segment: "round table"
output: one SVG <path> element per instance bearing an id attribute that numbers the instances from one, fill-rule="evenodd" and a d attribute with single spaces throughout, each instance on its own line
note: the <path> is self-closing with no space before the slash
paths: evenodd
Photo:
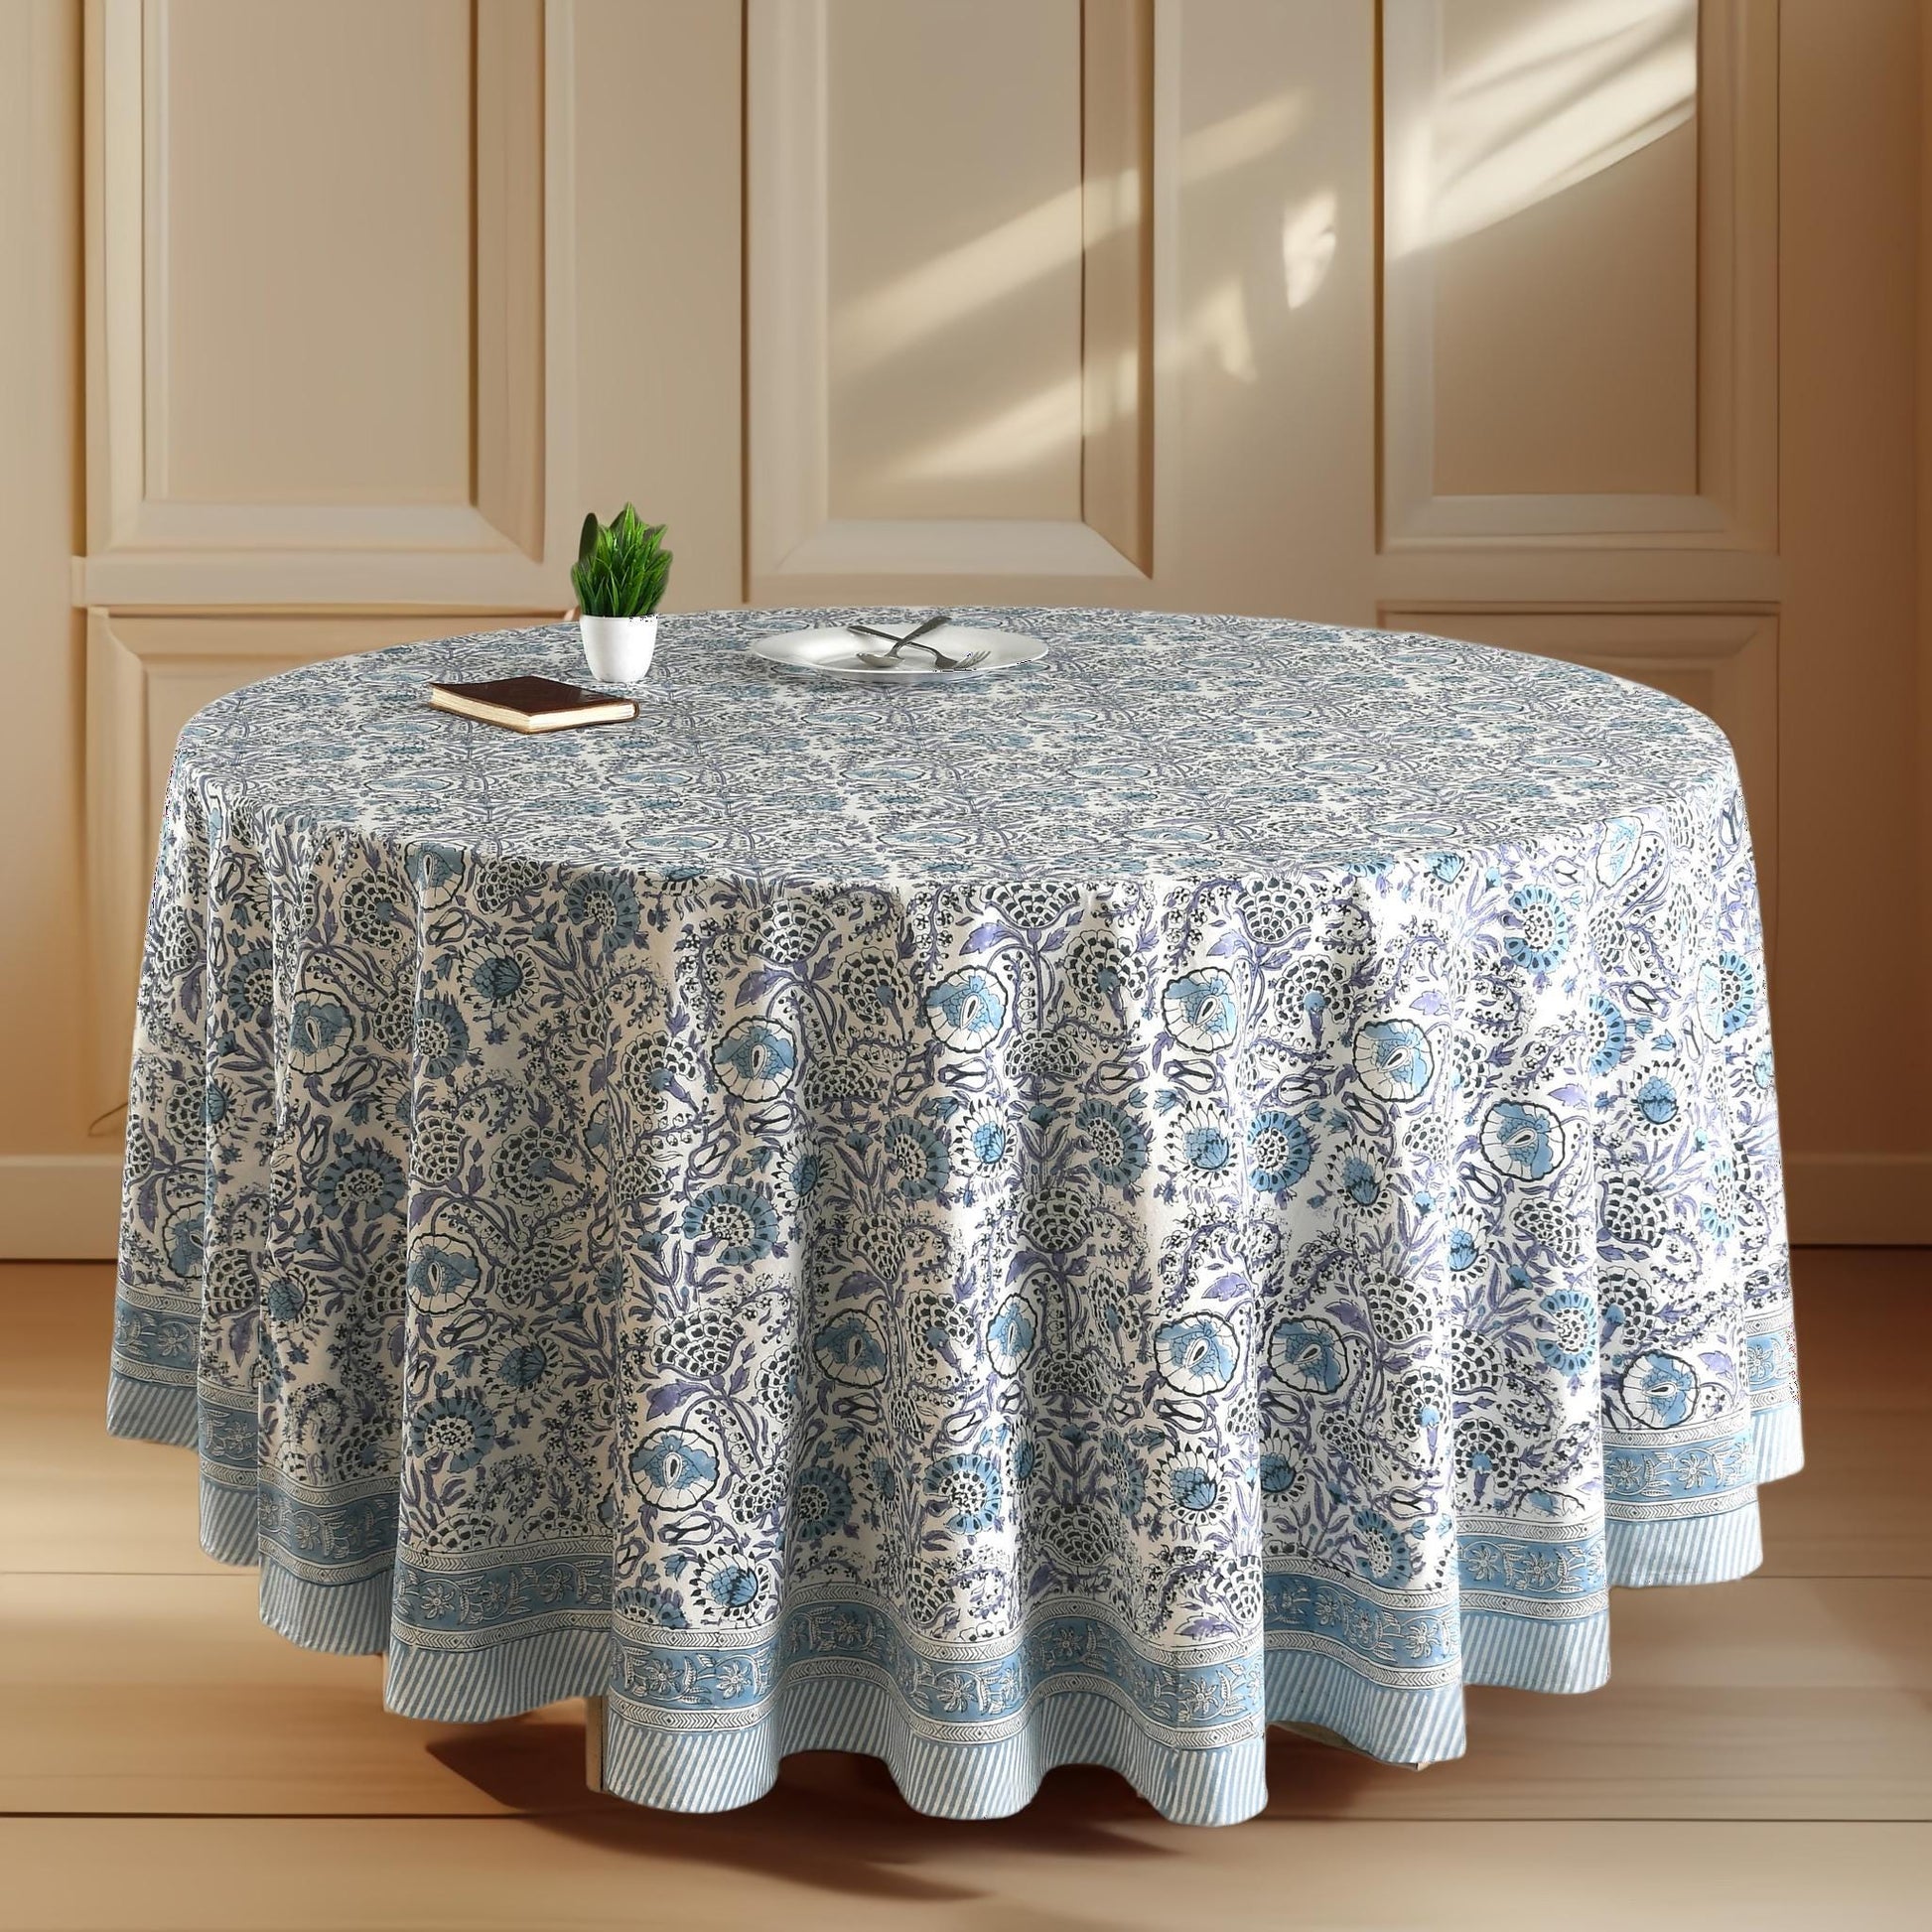
<path id="1" fill-rule="evenodd" d="M 1262 1806 L 1265 1725 L 1314 1725 L 1384 1759 L 1423 1764 L 1461 1751 L 1464 1684 L 1585 1691 L 1608 1672 L 1607 1587 L 1732 1579 L 1760 1560 L 1755 1486 L 1799 1465 L 1795 1373 L 1757 891 L 1732 758 L 1719 730 L 1676 701 L 1596 671 L 1460 643 L 1272 621 L 1041 610 L 957 614 L 1038 633 L 1050 653 L 1015 673 L 889 685 L 797 677 L 749 656 L 746 641 L 825 614 L 741 612 L 669 619 L 635 722 L 530 740 L 426 708 L 430 679 L 582 670 L 572 626 L 490 633 L 303 668 L 216 701 L 184 732 L 167 800 L 138 1006 L 109 1427 L 200 1447 L 205 1549 L 260 1568 L 263 1618 L 302 1645 L 386 1653 L 389 1707 L 417 1718 L 487 1720 L 567 1697 L 605 1698 L 605 1780 L 626 1798 L 698 1810 L 755 1799 L 796 1748 L 876 1752 L 916 1807 L 958 1817 L 1011 1812 L 1057 1762 L 1111 1764 L 1171 1819 L 1227 1823 Z"/>

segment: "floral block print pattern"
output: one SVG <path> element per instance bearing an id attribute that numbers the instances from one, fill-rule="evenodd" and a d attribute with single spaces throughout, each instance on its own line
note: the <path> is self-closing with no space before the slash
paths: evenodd
<path id="1" fill-rule="evenodd" d="M 486 1719 L 578 1694 L 607 1696 L 612 1787 L 646 1803 L 706 1809 L 756 1798 L 786 1750 L 838 1746 L 882 1754 L 915 1806 L 957 1816 L 1012 1811 L 1056 1761 L 1113 1764 L 1170 1818 L 1225 1823 L 1260 1807 L 1265 1725 L 1317 1723 L 1382 1758 L 1422 1764 L 1461 1750 L 1464 1684 L 1587 1691 L 1608 1671 L 1608 1587 L 1731 1579 L 1759 1561 L 1755 1486 L 1799 1464 L 1786 1252 L 1757 898 L 1732 758 L 1715 727 L 1670 699 L 1590 670 L 1440 640 L 1265 621 L 1041 611 L 973 614 L 1042 633 L 1050 656 L 1012 676 L 894 688 L 795 681 L 741 648 L 804 613 L 672 619 L 634 725 L 529 741 L 426 710 L 429 678 L 577 668 L 568 630 L 492 633 L 297 671 L 212 704 L 181 740 L 156 873 L 134 1057 L 111 1428 L 200 1447 L 206 1548 L 261 1567 L 263 1616 L 303 1645 L 386 1653 L 389 1704 L 416 1717 Z"/>

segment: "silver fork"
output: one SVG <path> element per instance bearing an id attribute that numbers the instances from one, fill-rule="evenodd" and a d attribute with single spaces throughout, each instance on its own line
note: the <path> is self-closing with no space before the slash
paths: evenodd
<path id="1" fill-rule="evenodd" d="M 949 622 L 947 614 L 939 614 L 923 621 L 901 637 L 862 624 L 849 624 L 848 628 L 854 635 L 876 638 L 893 646 L 888 652 L 859 652 L 858 657 L 860 662 L 877 669 L 891 669 L 897 665 L 899 652 L 910 645 L 932 655 L 937 671 L 948 672 L 971 669 L 986 660 L 991 652 L 983 649 L 955 657 L 922 640 L 925 634 Z"/>
<path id="2" fill-rule="evenodd" d="M 969 670 L 985 662 L 990 654 L 989 650 L 982 649 L 957 657 L 950 657 L 938 651 L 935 647 L 919 642 L 911 647 L 929 651 L 934 659 L 934 668 L 941 673 L 948 673 Z M 859 652 L 858 661 L 872 668 L 885 670 L 897 667 L 901 662 L 894 652 L 877 653 Z"/>

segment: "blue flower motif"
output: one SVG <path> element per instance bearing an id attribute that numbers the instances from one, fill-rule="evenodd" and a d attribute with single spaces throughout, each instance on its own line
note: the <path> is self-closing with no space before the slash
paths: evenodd
<path id="1" fill-rule="evenodd" d="M 1671 1083 L 1658 1074 L 1645 1077 L 1635 1096 L 1635 1105 L 1646 1120 L 1657 1126 L 1667 1126 L 1676 1120 L 1680 1107 L 1678 1095 Z"/>
<path id="2" fill-rule="evenodd" d="M 274 1001 L 273 956 L 270 946 L 259 945 L 246 948 L 236 956 L 228 972 L 226 984 L 228 1004 L 235 1020 L 244 1023 L 264 1023 L 271 1017 Z"/>
<path id="3" fill-rule="evenodd" d="M 1343 1161 L 1341 1174 L 1342 1191 L 1357 1205 L 1364 1208 L 1373 1208 L 1380 1202 L 1383 1192 L 1383 1182 L 1380 1174 L 1371 1163 L 1356 1155 L 1350 1155 Z"/>
<path id="4" fill-rule="evenodd" d="M 499 1008 L 512 1004 L 522 989 L 526 976 L 524 966 L 509 952 L 489 952 L 472 964 L 467 977 L 470 990 L 485 1008 Z"/>
<path id="5" fill-rule="evenodd" d="M 1151 1141 L 1146 1126 L 1127 1110 L 1103 1099 L 1087 1099 L 1076 1110 L 1075 1120 L 1081 1143 L 1093 1155 L 1092 1172 L 1101 1184 L 1127 1191 L 1148 1166 Z"/>
<path id="6" fill-rule="evenodd" d="M 1122 1518 L 1131 1518 L 1137 1514 L 1146 1500 L 1148 1473 L 1147 1459 L 1116 1432 L 1108 1432 L 1101 1441 L 1102 1456 L 1113 1479 L 1115 1505 Z"/>
<path id="7" fill-rule="evenodd" d="M 375 1142 L 361 1142 L 343 1149 L 325 1168 L 316 1182 L 317 1196 L 325 1212 L 334 1218 L 373 1220 L 390 1212 L 400 1203 L 406 1186 L 402 1165 Z"/>
<path id="8" fill-rule="evenodd" d="M 1395 1020 L 1365 1024 L 1358 1030 L 1353 1042 L 1353 1063 L 1358 1077 L 1369 1092 L 1384 1100 L 1410 1102 L 1424 1095 L 1432 1081 L 1435 1068 L 1434 1055 L 1424 1029 L 1412 1022 Z"/>
<path id="9" fill-rule="evenodd" d="M 439 996 L 418 1001 L 414 1015 L 415 1056 L 423 1074 L 433 1080 L 446 1080 L 469 1055 L 470 1035 L 467 1020 L 454 1002 Z"/>
<path id="10" fill-rule="evenodd" d="M 271 1319 L 285 1323 L 299 1319 L 306 1306 L 308 1295 L 298 1280 L 286 1275 L 277 1275 L 269 1280 L 264 1291 L 264 1302 Z"/>
<path id="11" fill-rule="evenodd" d="M 1519 888 L 1508 901 L 1518 928 L 1504 939 L 1504 951 L 1518 965 L 1532 972 L 1545 972 L 1559 965 L 1570 949 L 1574 925 L 1569 911 L 1551 889 L 1536 884 Z"/>
<path id="12" fill-rule="evenodd" d="M 635 937 L 639 927 L 639 905 L 633 883 L 620 872 L 600 871 L 578 874 L 565 890 L 564 907 L 571 918 L 603 934 L 606 945 L 623 944 Z"/>
<path id="13" fill-rule="evenodd" d="M 1014 1374 L 1033 1351 L 1037 1338 L 1037 1319 L 1035 1310 L 1022 1295 L 1014 1295 L 1007 1299 L 989 1321 L 987 1332 L 988 1349 L 995 1366 L 1003 1374 Z"/>
<path id="14" fill-rule="evenodd" d="M 1258 1472 L 1259 1485 L 1264 1494 L 1274 1496 L 1284 1495 L 1293 1489 L 1298 1478 L 1299 1470 L 1293 1459 L 1284 1453 L 1271 1451 L 1259 1457 Z"/>
<path id="15" fill-rule="evenodd" d="M 178 1210 L 164 1227 L 162 1244 L 171 1272 L 182 1279 L 198 1280 L 202 1273 L 205 1255 L 204 1209 L 198 1204 L 191 1204 Z"/>
<path id="16" fill-rule="evenodd" d="M 1316 1316 L 1287 1317 L 1276 1325 L 1269 1339 L 1268 1360 L 1278 1378 L 1290 1388 L 1305 1393 L 1328 1395 L 1339 1389 L 1348 1372 L 1339 1334 L 1332 1324 Z"/>
<path id="17" fill-rule="evenodd" d="M 1450 1232 L 1448 1253 L 1449 1264 L 1451 1272 L 1460 1273 L 1473 1266 L 1478 1257 L 1477 1245 L 1471 1232 L 1464 1227 L 1456 1227 Z"/>
<path id="18" fill-rule="evenodd" d="M 1581 1290 L 1567 1287 L 1545 1296 L 1538 1305 L 1556 1332 L 1551 1336 L 1538 1337 L 1537 1346 L 1544 1359 L 1566 1375 L 1580 1375 L 1591 1367 L 1597 1359 L 1597 1315 L 1592 1297 Z"/>
<path id="19" fill-rule="evenodd" d="M 1616 886 L 1629 872 L 1641 851 L 1642 827 L 1638 822 L 1626 819 L 1612 820 L 1606 827 L 1596 861 L 1596 876 L 1603 885 Z"/>
<path id="20" fill-rule="evenodd" d="M 1619 1387 L 1626 1407 L 1633 1418 L 1644 1427 L 1663 1430 L 1686 1422 L 1695 1405 L 1698 1383 L 1695 1369 L 1681 1358 L 1660 1350 L 1640 1354 L 1625 1370 Z"/>
<path id="21" fill-rule="evenodd" d="M 1201 1514 L 1213 1509 L 1220 1495 L 1220 1477 L 1213 1464 L 1203 1455 L 1183 1452 L 1169 1463 L 1166 1472 L 1166 1486 L 1171 1507 L 1188 1514 Z"/>
<path id="22" fill-rule="evenodd" d="M 680 1630 L 689 1628 L 689 1620 L 677 1590 L 664 1586 L 648 1585 L 628 1587 L 618 1592 L 616 1607 L 621 1613 L 654 1628 Z"/>
<path id="23" fill-rule="evenodd" d="M 1238 1028 L 1238 1013 L 1233 984 L 1228 974 L 1219 968 L 1202 968 L 1170 980 L 1164 993 L 1163 1010 L 1169 1031 L 1180 1044 L 1198 1050 L 1216 1050 L 1233 1041 Z"/>
<path id="24" fill-rule="evenodd" d="M 490 1411 L 474 1390 L 456 1390 L 420 1407 L 411 1418 L 410 1437 L 413 1451 L 426 1458 L 441 1458 L 446 1471 L 458 1474 L 477 1465 L 496 1445 L 495 1423 Z"/>
<path id="25" fill-rule="evenodd" d="M 445 891 L 462 876 L 462 852 L 450 847 L 427 844 L 414 847 L 409 854 L 408 866 L 412 884 L 420 891 L 439 893 Z"/>
<path id="26" fill-rule="evenodd" d="M 354 1039 L 355 1024 L 344 1002 L 330 995 L 306 993 L 297 996 L 291 1005 L 287 1048 L 290 1061 L 303 1075 L 313 1075 L 331 1069 L 345 1055 Z"/>
<path id="27" fill-rule="evenodd" d="M 1394 1589 L 1404 1587 L 1415 1574 L 1414 1554 L 1408 1540 L 1384 1514 L 1364 1506 L 1356 1511 L 1354 1521 L 1365 1550 L 1355 1563 L 1359 1574 L 1377 1587 Z"/>
<path id="28" fill-rule="evenodd" d="M 1249 1179 L 1258 1191 L 1281 1195 L 1307 1175 L 1313 1160 L 1313 1142 L 1304 1123 L 1280 1109 L 1264 1109 L 1255 1115 L 1248 1134 Z"/>
<path id="29" fill-rule="evenodd" d="M 969 1148 L 975 1161 L 984 1169 L 996 1168 L 1005 1159 L 1010 1143 L 1010 1134 L 1005 1122 L 997 1119 L 983 1119 L 973 1123 L 968 1139 Z"/>
<path id="30" fill-rule="evenodd" d="M 1217 1175 L 1231 1170 L 1236 1158 L 1236 1141 L 1225 1119 L 1215 1109 L 1196 1106 L 1182 1116 L 1178 1124 L 1182 1159 L 1189 1168 L 1202 1174 Z"/>
<path id="31" fill-rule="evenodd" d="M 755 1017 L 743 1020 L 726 1032 L 713 1050 L 713 1064 L 721 1083 L 733 1094 L 751 1100 L 766 1100 L 776 1095 L 788 1085 L 796 1070 L 798 1058 L 797 1042 L 786 1029 L 773 1020 Z"/>
<path id="32" fill-rule="evenodd" d="M 924 1484 L 947 1528 L 961 1534 L 971 1534 L 1000 1526 L 1005 1486 L 999 1463 L 982 1453 L 962 1452 L 946 1455 L 927 1469 Z"/>
<path id="33" fill-rule="evenodd" d="M 1699 966 L 1693 997 L 1693 1006 L 1699 1028 L 1710 1039 L 1723 1038 L 1725 1005 L 1725 986 L 1724 974 L 1718 960 L 1711 958 L 1703 961 Z"/>
<path id="34" fill-rule="evenodd" d="M 915 1201 L 933 1198 L 945 1187 L 950 1176 L 950 1156 L 944 1137 L 924 1121 L 902 1115 L 889 1123 L 883 1139 L 887 1163 L 904 1198 Z"/>
<path id="35" fill-rule="evenodd" d="M 510 1389 L 522 1392 L 535 1388 L 544 1380 L 550 1369 L 549 1356 L 544 1346 L 534 1342 L 512 1345 L 500 1359 L 497 1369 L 498 1378 Z"/>
<path id="36" fill-rule="evenodd" d="M 1004 1024 L 1011 1002 L 1006 988 L 998 977 L 983 967 L 967 967 L 938 982 L 926 996 L 925 1013 L 934 1033 L 948 1045 L 975 1051 L 994 1039 Z"/>
<path id="37" fill-rule="evenodd" d="M 813 1344 L 813 1354 L 820 1365 L 834 1381 L 853 1386 L 869 1387 L 883 1380 L 889 1361 L 879 1331 L 869 1315 L 851 1309 L 835 1316 L 821 1327 Z"/>
<path id="38" fill-rule="evenodd" d="M 735 1182 L 722 1182 L 705 1189 L 687 1203 L 680 1223 L 686 1237 L 713 1250 L 718 1260 L 728 1266 L 746 1266 L 770 1254 L 776 1236 L 776 1213 L 769 1198 L 759 1189 Z"/>
<path id="39" fill-rule="evenodd" d="M 716 1610 L 727 1615 L 735 1615 L 750 1607 L 760 1593 L 761 1582 L 759 1573 L 749 1565 L 736 1561 L 727 1561 L 710 1570 L 704 1579 L 703 1590 Z"/>
<path id="40" fill-rule="evenodd" d="M 1737 1192 L 1734 1164 L 1728 1156 L 1713 1159 L 1709 1173 L 1712 1197 L 1700 1206 L 1700 1222 L 1706 1231 L 1722 1241 L 1728 1241 L 1735 1232 Z"/>
<path id="41" fill-rule="evenodd" d="M 1628 1050 L 1628 1026 L 1623 1014 L 1611 1001 L 1601 995 L 1592 995 L 1588 1003 L 1587 1039 L 1589 1047 L 1588 1067 L 1592 1074 L 1601 1077 L 1611 1073 L 1622 1061 Z"/>
<path id="42" fill-rule="evenodd" d="M 1495 1103 L 1484 1117 L 1480 1142 L 1485 1159 L 1498 1172 L 1512 1178 L 1535 1181 L 1546 1177 L 1562 1166 L 1568 1154 L 1563 1124 L 1553 1111 L 1535 1102 L 1507 1100 Z"/>
<path id="43" fill-rule="evenodd" d="M 1751 963 L 1736 951 L 1725 950 L 1719 955 L 1721 1014 L 1722 1031 L 1727 1037 L 1747 1026 L 1757 1012 L 1759 999 L 1757 975 Z"/>
<path id="44" fill-rule="evenodd" d="M 439 1314 L 451 1312 L 465 1303 L 481 1281 L 481 1266 L 475 1252 L 464 1241 L 444 1233 L 424 1233 L 415 1238 L 409 1247 L 406 1274 L 407 1289 L 412 1305 L 421 1311 Z"/>
<path id="45" fill-rule="evenodd" d="M 1170 1385 L 1189 1395 L 1204 1395 L 1225 1388 L 1234 1376 L 1239 1358 L 1239 1344 L 1230 1323 L 1209 1311 L 1198 1311 L 1161 1325 L 1155 1332 L 1155 1353 L 1162 1376 Z"/>
<path id="46" fill-rule="evenodd" d="M 852 1490 L 848 1478 L 834 1465 L 820 1460 L 800 1471 L 792 1480 L 792 1529 L 807 1539 L 817 1540 L 838 1531 L 852 1513 Z"/>
<path id="47" fill-rule="evenodd" d="M 653 1506 L 669 1509 L 684 1509 L 708 1496 L 721 1480 L 722 1460 L 718 1446 L 709 1436 L 693 1428 L 677 1425 L 656 1428 L 644 1436 L 628 1459 L 628 1469 L 642 1496 Z"/>

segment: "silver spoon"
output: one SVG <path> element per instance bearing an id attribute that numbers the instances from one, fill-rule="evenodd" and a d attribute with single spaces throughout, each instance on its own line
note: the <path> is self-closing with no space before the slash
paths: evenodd
<path id="1" fill-rule="evenodd" d="M 888 669 L 897 667 L 899 652 L 908 646 L 919 648 L 933 656 L 936 670 L 948 671 L 969 669 L 985 661 L 990 653 L 984 649 L 957 657 L 951 657 L 923 639 L 927 633 L 949 622 L 948 615 L 942 613 L 926 620 L 902 636 L 897 636 L 865 624 L 855 623 L 846 626 L 853 634 L 888 642 L 893 647 L 887 652 L 858 652 L 859 661 L 874 669 Z"/>
<path id="2" fill-rule="evenodd" d="M 912 646 L 932 653 L 936 669 L 942 673 L 969 670 L 986 661 L 991 652 L 983 649 L 956 658 L 946 656 L 934 647 L 921 642 Z M 892 653 L 878 653 L 861 652 L 857 655 L 859 662 L 876 669 L 890 669 L 897 667 L 901 660 Z"/>

